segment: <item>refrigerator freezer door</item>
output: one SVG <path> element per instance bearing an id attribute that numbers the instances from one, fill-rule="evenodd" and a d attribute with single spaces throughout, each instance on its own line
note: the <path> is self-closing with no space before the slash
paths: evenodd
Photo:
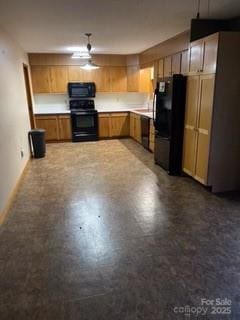
<path id="1" fill-rule="evenodd" d="M 170 157 L 169 159 L 170 149 L 170 141 L 168 138 L 164 138 L 156 134 L 155 137 L 155 144 L 154 155 L 155 163 L 156 163 L 166 170 L 169 171 L 169 163 Z"/>

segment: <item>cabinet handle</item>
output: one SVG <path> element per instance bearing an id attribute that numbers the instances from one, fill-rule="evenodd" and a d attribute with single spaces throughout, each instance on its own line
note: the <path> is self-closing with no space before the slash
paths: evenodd
<path id="1" fill-rule="evenodd" d="M 201 69 L 200 68 L 200 72 L 203 72 L 205 70 Z"/>

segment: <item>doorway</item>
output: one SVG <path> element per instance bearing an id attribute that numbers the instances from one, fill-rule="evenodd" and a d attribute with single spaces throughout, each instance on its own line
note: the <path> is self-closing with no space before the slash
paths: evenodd
<path id="1" fill-rule="evenodd" d="M 23 64 L 23 68 L 25 83 L 26 92 L 28 107 L 29 118 L 31 126 L 31 129 L 34 129 L 35 127 L 35 121 L 33 111 L 33 107 L 31 91 L 30 86 L 29 72 L 28 67 L 26 64 Z"/>

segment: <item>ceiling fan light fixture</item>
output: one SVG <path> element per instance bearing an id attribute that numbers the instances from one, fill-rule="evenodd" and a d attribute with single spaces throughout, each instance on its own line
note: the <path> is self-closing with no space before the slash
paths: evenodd
<path id="1" fill-rule="evenodd" d="M 99 66 L 91 62 L 93 61 L 89 60 L 85 65 L 81 66 L 82 69 L 87 70 L 95 70 L 100 68 Z"/>
<path id="2" fill-rule="evenodd" d="M 94 70 L 99 68 L 99 66 L 95 64 L 91 61 L 91 56 L 90 52 L 92 48 L 91 44 L 90 43 L 90 38 L 92 34 L 91 33 L 87 33 L 84 35 L 86 35 L 88 39 L 87 48 L 89 56 L 89 58 L 86 64 L 80 67 L 85 70 Z"/>
<path id="3" fill-rule="evenodd" d="M 74 52 L 71 57 L 73 59 L 91 59 L 91 54 L 90 56 L 89 52 Z"/>

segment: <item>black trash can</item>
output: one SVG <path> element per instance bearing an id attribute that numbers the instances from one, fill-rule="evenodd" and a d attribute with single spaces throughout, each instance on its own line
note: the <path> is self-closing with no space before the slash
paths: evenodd
<path id="1" fill-rule="evenodd" d="M 45 130 L 43 129 L 36 129 L 29 131 L 28 135 L 29 139 L 30 148 L 32 156 L 32 157 L 37 158 L 41 158 L 45 156 L 46 149 L 45 138 Z"/>

